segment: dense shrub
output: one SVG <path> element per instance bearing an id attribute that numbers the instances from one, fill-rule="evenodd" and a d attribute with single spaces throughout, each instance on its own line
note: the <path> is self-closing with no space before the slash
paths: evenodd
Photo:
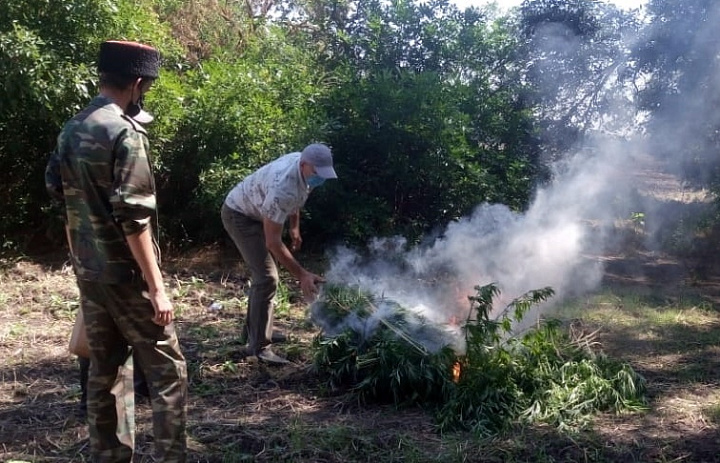
<path id="1" fill-rule="evenodd" d="M 29 229 L 44 231 L 47 220 L 41 210 L 48 202 L 42 182 L 44 165 L 62 124 L 96 93 L 95 60 L 99 43 L 109 38 L 143 41 L 158 46 L 164 59 L 161 77 L 147 97 L 147 106 L 157 119 L 148 127 L 159 186 L 160 220 L 167 244 L 179 245 L 215 241 L 224 236 L 217 212 L 227 191 L 249 172 L 272 159 L 317 140 L 329 143 L 334 150 L 340 179 L 315 192 L 303 217 L 308 245 L 329 239 L 357 243 L 381 234 L 404 234 L 412 238 L 469 212 L 479 201 L 502 202 L 519 209 L 525 206 L 539 167 L 532 142 L 532 117 L 516 90 L 522 87 L 508 64 L 512 42 L 503 23 L 490 23 L 477 9 L 463 13 L 441 0 L 434 1 L 431 8 L 408 1 L 389 3 L 372 1 L 337 10 L 309 4 L 306 17 L 288 10 L 282 18 L 272 17 L 266 7 L 256 3 L 238 4 L 208 0 L 187 3 L 174 0 L 22 0 L 0 4 L 0 67 L 6 84 L 0 91 L 4 109 L 0 115 L 0 166 L 8 178 L 0 191 L 13 200 L 0 207 L 0 234 L 9 238 Z"/>
<path id="2" fill-rule="evenodd" d="M 150 1 L 66 0 L 24 0 L 0 3 L 0 73 L 3 77 L 3 84 L 0 88 L 0 168 L 4 175 L 0 192 L 7 200 L 0 208 L 0 235 L 4 238 L 5 246 L 26 245 L 35 235 L 27 230 L 45 230 L 48 220 L 42 209 L 48 202 L 44 186 L 44 169 L 49 153 L 54 147 L 56 137 L 64 122 L 87 103 L 97 91 L 94 64 L 100 42 L 109 38 L 140 40 L 157 45 L 171 63 L 180 56 L 179 48 L 174 48 L 166 29 L 153 12 Z M 64 239 L 64 233 L 56 233 L 59 242 Z"/>

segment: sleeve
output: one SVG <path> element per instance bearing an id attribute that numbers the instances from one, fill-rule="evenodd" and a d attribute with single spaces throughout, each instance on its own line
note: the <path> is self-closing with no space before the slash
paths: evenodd
<path id="1" fill-rule="evenodd" d="M 46 189 L 51 199 L 51 204 L 50 211 L 51 215 L 61 218 L 65 222 L 67 222 L 67 216 L 65 212 L 65 201 L 64 192 L 60 170 L 60 155 L 57 147 L 50 155 L 45 172 L 45 181 Z"/>
<path id="2" fill-rule="evenodd" d="M 116 142 L 115 149 L 114 179 L 110 201 L 113 208 L 113 217 L 121 226 L 125 235 L 137 234 L 149 226 L 150 220 L 156 209 L 156 197 L 154 181 L 148 155 L 148 144 L 147 137 L 142 133 L 128 129 L 119 136 Z"/>

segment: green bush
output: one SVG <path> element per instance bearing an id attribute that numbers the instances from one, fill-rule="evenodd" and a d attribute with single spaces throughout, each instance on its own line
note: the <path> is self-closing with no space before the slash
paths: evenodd
<path id="1" fill-rule="evenodd" d="M 514 42 L 510 28 L 503 22 L 492 23 L 478 10 L 460 12 L 447 2 L 435 1 L 422 5 L 409 1 L 389 2 L 370 1 L 358 3 L 352 22 L 329 18 L 335 27 L 320 27 L 331 36 L 317 39 L 328 43 L 327 64 L 342 84 L 323 102 L 333 123 L 329 139 L 337 155 L 339 181 L 322 191 L 309 204 L 309 235 L 363 245 L 370 237 L 401 234 L 413 241 L 430 231 L 468 214 L 481 202 L 501 202 L 518 211 L 527 205 L 531 189 L 541 173 L 537 149 L 533 148 L 533 120 L 516 68 L 509 64 Z"/>
<path id="2" fill-rule="evenodd" d="M 24 2 L 4 2 L 0 7 L 0 73 L 4 81 L 0 88 L 0 99 L 3 109 L 0 113 L 0 169 L 4 173 L 0 192 L 7 200 L 0 208 L 0 236 L 7 240 L 15 234 L 31 240 L 35 233 L 23 233 L 45 220 L 41 206 L 48 203 L 43 180 L 46 161 L 62 123 L 88 101 L 93 91 L 92 73 L 86 60 L 90 55 L 94 34 L 108 22 L 109 9 L 106 4 L 91 1 L 81 2 L 60 1 L 56 2 L 28 1 Z"/>
<path id="3" fill-rule="evenodd" d="M 482 201 L 503 202 L 518 210 L 526 204 L 538 167 L 531 141 L 532 117 L 511 80 L 509 29 L 500 23 L 489 28 L 478 11 L 462 12 L 440 0 L 427 7 L 410 2 L 360 2 L 352 20 L 333 10 L 318 7 L 299 23 L 290 16 L 280 19 L 230 3 L 165 0 L 20 0 L 0 3 L 0 69 L 5 83 L 0 90 L 4 110 L 0 116 L 0 166 L 7 178 L 0 191 L 13 200 L 0 207 L 0 236 L 21 236 L 26 229 L 44 230 L 43 206 L 49 203 L 42 181 L 45 162 L 63 122 L 85 105 L 97 90 L 94 66 L 99 44 L 109 38 L 143 41 L 159 48 L 164 61 L 160 79 L 147 97 L 147 106 L 157 119 L 148 127 L 157 176 L 162 231 L 174 246 L 215 241 L 224 236 L 217 212 L 227 191 L 247 174 L 272 159 L 318 140 L 332 145 L 340 178 L 315 191 L 302 218 L 308 246 L 329 240 L 361 243 L 377 235 L 402 234 L 413 240 L 429 230 L 466 214 Z"/>
<path id="4" fill-rule="evenodd" d="M 350 387 L 362 401 L 387 401 L 400 405 L 420 404 L 442 400 L 444 389 L 449 385 L 451 368 L 456 356 L 450 347 L 451 339 L 439 326 L 430 323 L 423 317 L 402 307 L 393 301 L 383 298 L 377 298 L 357 288 L 335 285 L 329 285 L 324 288 L 323 298 L 312 305 L 311 310 L 312 319 L 323 328 L 323 333 L 314 339 L 314 368 L 330 388 Z"/>
<path id="5" fill-rule="evenodd" d="M 94 65 L 100 43 L 109 38 L 137 40 L 158 45 L 165 57 L 176 57 L 181 54 L 178 47 L 174 47 L 168 31 L 154 14 L 151 1 L 67 0 L 20 0 L 0 3 L 0 75 L 4 76 L 0 92 L 3 109 L 0 113 L 0 169 L 5 173 L 0 193 L 11 199 L 0 206 L 0 236 L 10 241 L 12 236 L 25 236 L 26 242 L 18 245 L 28 245 L 38 232 L 25 233 L 29 230 L 46 230 L 48 219 L 42 210 L 49 202 L 44 186 L 44 171 L 49 152 L 54 148 L 56 138 L 64 122 L 89 102 L 98 90 Z M 55 232 L 57 242 L 64 242 L 64 233 Z"/>

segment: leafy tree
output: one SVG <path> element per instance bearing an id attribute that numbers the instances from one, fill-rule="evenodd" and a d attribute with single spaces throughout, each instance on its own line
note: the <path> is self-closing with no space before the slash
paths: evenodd
<path id="1" fill-rule="evenodd" d="M 183 84 L 188 89 L 183 99 L 181 117 L 175 123 L 174 135 L 163 142 L 160 158 L 159 185 L 162 211 L 170 216 L 167 225 L 168 231 L 177 244 L 216 240 L 224 234 L 219 219 L 219 211 L 225 196 L 231 187 L 254 169 L 283 154 L 301 149 L 312 140 L 322 138 L 323 109 L 315 103 L 329 85 L 322 70 L 315 67 L 306 53 L 285 41 L 281 30 L 275 29 L 265 38 L 248 46 L 240 58 L 232 61 L 206 60 L 199 66 L 184 73 Z"/>
<path id="2" fill-rule="evenodd" d="M 0 71 L 4 82 L 0 89 L 0 166 L 5 176 L 0 192 L 12 200 L 4 203 L 0 210 L 0 234 L 7 240 L 46 221 L 41 205 L 48 203 L 43 180 L 43 174 L 48 154 L 54 147 L 56 137 L 63 123 L 86 104 L 96 91 L 96 73 L 94 67 L 99 43 L 108 38 L 140 40 L 155 44 L 164 52 L 172 49 L 165 30 L 149 6 L 149 1 L 69 0 L 22 0 L 0 3 Z M 64 241 L 64 234 L 58 233 L 58 237 Z"/>
<path id="3" fill-rule="evenodd" d="M 587 131 L 600 129 L 617 135 L 625 131 L 633 113 L 626 110 L 631 107 L 631 93 L 624 84 L 628 50 L 625 41 L 628 35 L 634 35 L 638 26 L 637 19 L 630 13 L 620 11 L 614 6 L 594 0 L 525 0 L 518 11 L 518 33 L 524 39 L 517 65 L 524 65 L 524 76 L 534 89 L 532 96 L 541 128 L 542 145 L 549 160 L 556 159 L 581 140 Z"/>
<path id="4" fill-rule="evenodd" d="M 273 2 L 266 0 L 247 0 L 242 2 L 217 0 L 195 0 L 191 2 L 180 0 L 153 0 L 153 5 L 159 16 L 170 24 L 173 36 L 184 48 L 187 61 L 195 64 L 211 58 L 225 57 L 234 60 L 257 38 L 264 36 Z"/>
<path id="5" fill-rule="evenodd" d="M 648 113 L 647 133 L 650 146 L 650 152 L 669 160 L 677 160 L 688 179 L 705 184 L 718 179 L 717 154 L 720 144 L 720 115 L 717 111 L 720 87 L 717 82 L 720 62 L 720 46 L 714 26 L 720 18 L 720 6 L 715 2 L 708 0 L 692 0 L 681 2 L 654 0 L 647 5 L 648 20 L 638 44 L 633 51 L 634 65 L 632 71 L 640 86 L 639 100 L 640 109 Z"/>
<path id="6" fill-rule="evenodd" d="M 90 0 L 82 1 L 55 1 L 29 0 L 21 2 L 3 2 L 0 6 L 0 73 L 3 77 L 3 84 L 0 88 L 0 100 L 2 107 L 0 114 L 0 170 L 4 172 L 0 193 L 7 199 L 0 210 L 0 233 L 7 241 L 15 233 L 41 220 L 42 215 L 39 205 L 46 202 L 43 175 L 46 160 L 62 122 L 81 107 L 91 94 L 93 82 L 89 64 L 92 60 L 97 33 L 109 24 L 113 9 L 110 2 Z"/>
<path id="7" fill-rule="evenodd" d="M 467 213 L 481 201 L 504 202 L 520 209 L 526 203 L 530 188 L 538 173 L 537 151 L 533 149 L 531 112 L 527 111 L 510 61 L 512 40 L 503 22 L 488 23 L 481 10 L 471 9 L 461 12 L 444 0 L 419 4 L 401 0 L 388 3 L 376 1 L 352 3 L 341 20 L 318 31 L 332 36 L 318 39 L 326 45 L 323 62 L 339 76 L 341 84 L 325 103 L 334 121 L 329 139 L 337 153 L 341 180 L 329 187 L 309 205 L 310 212 L 320 225 L 312 231 L 327 236 L 341 236 L 348 241 L 360 241 L 377 234 L 401 233 L 414 237 Z M 333 21 L 335 16 L 325 15 L 323 21 Z"/>
<path id="8" fill-rule="evenodd" d="M 551 142 L 539 136 L 537 117 L 556 134 L 583 131 L 620 92 L 608 92 L 609 83 L 620 68 L 615 59 L 621 54 L 615 38 L 627 24 L 626 18 L 593 2 L 546 0 L 526 3 L 521 30 L 509 18 L 493 16 L 490 9 L 469 8 L 461 12 L 447 1 L 293 0 L 277 5 L 260 0 L 246 2 L 158 0 L 22 0 L 0 4 L 0 67 L 6 85 L 0 91 L 4 110 L 0 116 L 0 164 L 9 178 L 2 191 L 16 200 L 0 209 L 0 234 L 9 234 L 42 222 L 41 205 L 47 202 L 41 179 L 47 155 L 62 124 L 96 93 L 94 62 L 98 44 L 109 37 L 148 42 L 160 48 L 165 68 L 146 104 L 157 120 L 149 127 L 158 168 L 162 224 L 173 242 L 217 240 L 222 234 L 217 212 L 228 189 L 248 172 L 275 157 L 317 140 L 332 144 L 341 178 L 314 193 L 305 221 L 310 237 L 361 242 L 374 235 L 401 233 L 413 238 L 466 214 L 481 202 L 501 202 L 519 210 L 526 206 L 533 185 L 547 176 L 540 153 Z M 565 22 L 582 45 L 571 50 L 587 52 L 588 59 L 575 58 L 567 49 L 533 52 L 545 40 L 545 24 Z M 557 91 L 546 98 L 537 91 L 549 77 L 558 83 Z"/>

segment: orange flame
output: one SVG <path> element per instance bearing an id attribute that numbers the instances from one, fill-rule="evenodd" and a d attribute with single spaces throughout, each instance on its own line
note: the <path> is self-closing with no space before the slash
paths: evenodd
<path id="1" fill-rule="evenodd" d="M 460 378 L 461 372 L 461 365 L 460 361 L 456 361 L 453 365 L 452 370 L 453 383 L 458 383 Z"/>

